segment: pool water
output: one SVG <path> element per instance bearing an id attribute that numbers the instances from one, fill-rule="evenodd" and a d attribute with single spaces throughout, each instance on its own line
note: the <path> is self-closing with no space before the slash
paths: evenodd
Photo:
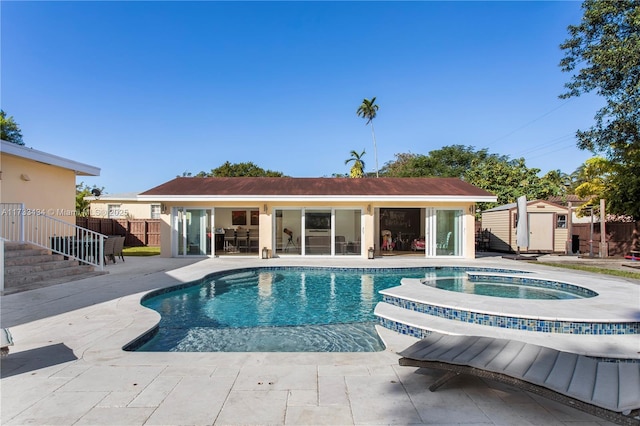
<path id="1" fill-rule="evenodd" d="M 136 341 L 126 349 L 139 351 L 228 352 L 306 352 L 366 352 L 383 350 L 384 346 L 375 329 L 377 322 L 373 312 L 376 304 L 382 300 L 380 290 L 400 285 L 401 278 L 416 278 L 428 281 L 459 284 L 467 282 L 465 268 L 358 269 L 296 268 L 257 268 L 213 274 L 197 282 L 153 293 L 143 299 L 142 304 L 161 313 L 161 320 L 155 332 Z"/>
<path id="2" fill-rule="evenodd" d="M 143 305 L 159 312 L 161 317 L 158 331 L 154 337 L 136 350 L 141 351 L 232 351 L 239 352 L 262 351 L 287 351 L 358 352 L 383 350 L 384 346 L 375 329 L 376 319 L 373 313 L 375 306 L 381 299 L 380 290 L 399 285 L 402 277 L 425 278 L 425 272 L 420 270 L 403 270 L 368 273 L 359 270 L 295 269 L 257 269 L 232 272 L 203 280 L 200 284 L 157 295 L 143 300 Z"/>
<path id="3" fill-rule="evenodd" d="M 575 288 L 555 288 L 552 286 L 544 286 L 537 284 L 536 280 L 531 280 L 526 284 L 521 283 L 519 279 L 513 279 L 512 282 L 498 282 L 487 279 L 475 280 L 470 280 L 465 277 L 424 280 L 423 283 L 439 289 L 463 293 L 496 297 L 523 299 L 552 300 L 561 300 L 593 297 L 596 293 L 574 286 L 569 286 Z"/>

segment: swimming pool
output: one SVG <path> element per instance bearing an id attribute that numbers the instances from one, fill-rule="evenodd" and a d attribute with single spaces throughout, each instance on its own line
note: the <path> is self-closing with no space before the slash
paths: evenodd
<path id="1" fill-rule="evenodd" d="M 143 299 L 142 304 L 161 313 L 161 320 L 157 328 L 125 349 L 141 351 L 229 352 L 299 352 L 303 351 L 326 352 L 359 352 L 384 350 L 384 345 L 375 331 L 376 318 L 373 312 L 376 304 L 383 299 L 379 291 L 399 285 L 401 278 L 407 278 L 464 281 L 468 271 L 520 273 L 521 271 L 434 267 L 403 269 L 376 268 L 365 269 L 289 268 L 284 267 L 245 269 L 213 274 L 201 280 L 152 293 Z"/>

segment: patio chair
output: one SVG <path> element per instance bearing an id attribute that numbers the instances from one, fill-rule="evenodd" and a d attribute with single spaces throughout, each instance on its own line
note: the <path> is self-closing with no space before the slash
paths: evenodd
<path id="1" fill-rule="evenodd" d="M 115 262 L 115 257 L 120 257 L 123 262 L 125 261 L 123 254 L 124 245 L 126 236 L 116 236 L 114 237 L 113 237 L 115 241 L 114 248 L 114 264 Z"/>
<path id="2" fill-rule="evenodd" d="M 114 237 L 107 237 L 104 241 L 103 252 L 105 265 L 107 263 L 107 259 L 108 259 L 112 260 L 114 264 L 115 262 L 115 242 L 116 238 Z"/>
<path id="3" fill-rule="evenodd" d="M 244 251 L 248 252 L 249 248 L 249 231 L 243 229 L 236 233 L 238 234 L 237 235 L 236 242 L 238 251 Z"/>
<path id="4" fill-rule="evenodd" d="M 13 346 L 13 339 L 9 329 L 3 327 L 0 331 L 0 356 L 4 357 L 8 355 L 9 351 L 9 346 Z"/>
<path id="5" fill-rule="evenodd" d="M 453 232 L 449 231 L 443 241 L 438 242 L 436 245 L 438 249 L 448 249 L 450 240 L 452 233 Z"/>
<path id="6" fill-rule="evenodd" d="M 225 229 L 223 244 L 224 244 L 224 251 L 227 252 L 231 252 L 236 251 L 236 231 L 233 229 Z"/>
<path id="7" fill-rule="evenodd" d="M 249 250 L 252 251 L 255 249 L 255 251 L 258 251 L 259 245 L 259 229 L 250 229 L 248 235 L 248 240 Z"/>
<path id="8" fill-rule="evenodd" d="M 449 335 L 434 332 L 401 352 L 400 365 L 442 370 L 446 373 L 428 388 L 433 392 L 453 378 L 461 374 L 471 375 L 504 383 L 553 400 L 613 422 L 632 425 L 640 425 L 640 363 L 607 361 L 514 340 L 475 336 Z"/>

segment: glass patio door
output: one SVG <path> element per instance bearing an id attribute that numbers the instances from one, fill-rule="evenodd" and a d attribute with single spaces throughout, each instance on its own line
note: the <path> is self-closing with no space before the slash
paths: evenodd
<path id="1" fill-rule="evenodd" d="M 361 255 L 361 216 L 362 214 L 360 209 L 335 209 L 335 235 L 334 239 L 335 243 L 334 251 L 335 255 Z"/>
<path id="2" fill-rule="evenodd" d="M 460 209 L 444 209 L 426 208 L 426 232 L 427 238 L 425 239 L 426 247 L 426 257 L 453 256 L 462 256 L 464 236 L 463 227 L 464 212 Z"/>
<path id="3" fill-rule="evenodd" d="M 302 227 L 302 212 L 298 209 L 290 210 L 275 210 L 275 225 L 274 230 L 275 234 L 276 254 L 300 254 L 302 241 L 301 237 Z"/>
<path id="4" fill-rule="evenodd" d="M 176 233 L 177 250 L 176 251 L 178 255 L 194 255 L 198 256 L 211 255 L 212 251 L 212 235 L 210 231 L 211 227 L 211 214 L 210 210 L 202 209 L 196 209 L 178 208 L 176 214 L 176 226 L 174 230 Z"/>

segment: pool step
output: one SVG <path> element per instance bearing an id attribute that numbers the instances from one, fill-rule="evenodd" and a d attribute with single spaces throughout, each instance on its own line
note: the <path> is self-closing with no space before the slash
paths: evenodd
<path id="1" fill-rule="evenodd" d="M 404 278 L 401 286 L 380 290 L 384 300 L 377 304 L 374 313 L 381 326 L 398 333 L 420 339 L 433 332 L 456 335 L 472 335 L 521 340 L 530 343 L 597 357 L 611 358 L 640 359 L 640 354 L 637 349 L 637 320 L 631 319 L 612 321 L 605 319 L 600 320 L 582 321 L 565 316 L 561 319 L 562 311 L 553 308 L 549 317 L 538 314 L 531 316 L 521 312 L 526 305 L 524 312 L 534 310 L 538 301 L 522 301 L 452 292 L 426 286 L 416 279 Z M 564 315 L 572 315 L 569 309 Z M 618 333 L 621 328 L 624 332 Z"/>
<path id="2" fill-rule="evenodd" d="M 381 326 L 401 334 L 420 339 L 432 332 L 455 335 L 470 335 L 509 339 L 513 339 L 533 344 L 595 357 L 630 359 L 638 359 L 637 346 L 637 335 L 602 336 L 531 332 L 511 329 L 505 329 L 482 325 L 465 323 L 445 319 L 419 313 L 381 302 L 375 307 L 375 315 L 379 318 Z M 602 345 L 605 341 L 609 343 Z"/>

